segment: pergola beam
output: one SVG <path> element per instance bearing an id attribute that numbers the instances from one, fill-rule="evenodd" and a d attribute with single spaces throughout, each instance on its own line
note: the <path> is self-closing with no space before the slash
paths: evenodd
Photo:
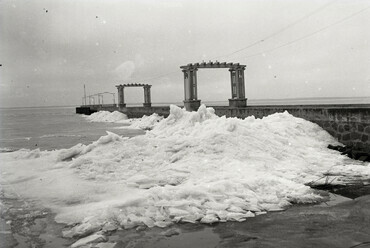
<path id="1" fill-rule="evenodd" d="M 246 67 L 246 65 L 241 65 L 238 63 L 231 63 L 221 62 L 215 61 L 217 62 L 211 62 L 211 61 L 207 63 L 206 62 L 198 63 L 193 63 L 195 64 L 189 63 L 188 65 L 180 66 L 181 69 L 186 70 L 192 69 L 207 68 L 222 68 L 237 69 L 241 69 Z"/>

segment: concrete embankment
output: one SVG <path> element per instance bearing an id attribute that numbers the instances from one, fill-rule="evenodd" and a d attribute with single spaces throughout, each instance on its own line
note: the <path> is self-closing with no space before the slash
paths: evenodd
<path id="1" fill-rule="evenodd" d="M 362 151 L 370 153 L 370 104 L 344 104 L 342 105 L 286 105 L 264 106 L 249 106 L 241 108 L 233 108 L 226 106 L 213 106 L 217 115 L 222 116 L 244 118 L 254 115 L 257 119 L 274 113 L 287 111 L 294 116 L 308 120 L 317 124 L 327 131 L 340 142 L 356 150 Z M 165 117 L 169 115 L 169 106 L 162 106 L 160 107 L 126 107 L 118 110 L 124 113 L 130 118 L 139 118 L 145 115 L 149 115 L 156 113 Z M 80 111 L 80 113 L 87 114 L 101 110 L 113 111 L 118 109 L 117 107 L 107 106 L 90 106 L 88 110 Z"/>

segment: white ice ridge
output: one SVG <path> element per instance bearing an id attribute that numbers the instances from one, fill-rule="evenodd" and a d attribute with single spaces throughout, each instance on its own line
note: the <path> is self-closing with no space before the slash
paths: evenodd
<path id="1" fill-rule="evenodd" d="M 145 115 L 141 118 L 132 118 L 128 119 L 127 115 L 117 111 L 112 112 L 106 111 L 100 111 L 95 113 L 94 113 L 89 116 L 84 116 L 88 121 L 93 122 L 108 122 L 124 124 L 126 126 L 119 127 L 117 128 L 121 128 L 125 129 L 128 128 L 133 129 L 137 129 L 150 130 L 164 118 L 155 113 L 149 116 L 145 116 Z"/>
<path id="2" fill-rule="evenodd" d="M 107 111 L 100 111 L 96 112 L 91 114 L 92 115 L 84 116 L 88 121 L 93 122 L 113 122 L 115 123 L 124 120 L 128 119 L 126 115 L 118 111 L 111 112 Z"/>
<path id="3" fill-rule="evenodd" d="M 130 126 L 128 126 L 118 127 L 121 128 L 139 129 L 148 130 L 152 130 L 162 119 L 163 121 L 163 117 L 155 113 L 151 114 L 153 115 L 147 116 L 145 115 L 141 118 L 134 118 L 126 120 L 121 121 L 118 123 L 126 124 Z"/>
<path id="4" fill-rule="evenodd" d="M 202 105 L 197 112 L 189 112 L 172 105 L 169 117 L 162 120 L 144 135 L 128 138 L 123 138 L 113 133 L 109 133 L 90 145 L 77 145 L 72 148 L 54 151 L 24 150 L 0 154 L 1 182 L 4 182 L 4 190 L 12 190 L 25 197 L 39 199 L 43 205 L 52 208 L 57 214 L 57 221 L 71 223 L 81 223 L 64 234 L 71 236 L 86 232 L 97 231 L 105 225 L 114 225 L 126 228 L 142 225 L 163 227 L 175 222 L 202 222 L 207 223 L 229 221 L 241 221 L 267 211 L 281 210 L 294 203 L 308 203 L 320 201 L 322 197 L 315 191 L 304 185 L 320 178 L 327 172 L 340 172 L 348 175 L 370 177 L 369 163 L 352 164 L 350 160 L 335 151 L 326 148 L 328 144 L 336 144 L 335 139 L 317 125 L 306 120 L 294 117 L 288 113 L 277 113 L 261 119 L 250 117 L 244 119 L 220 117 L 216 116 L 213 109 Z"/>

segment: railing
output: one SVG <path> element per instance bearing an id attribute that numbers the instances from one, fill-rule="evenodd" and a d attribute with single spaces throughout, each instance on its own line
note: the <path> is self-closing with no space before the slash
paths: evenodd
<path id="1" fill-rule="evenodd" d="M 95 108 L 100 108 L 113 107 L 117 107 L 117 104 L 89 104 L 85 105 L 82 106 L 86 107 Z"/>
<path id="2" fill-rule="evenodd" d="M 103 93 L 98 93 L 86 96 L 87 97 L 82 97 L 82 106 L 99 106 L 99 105 L 103 106 L 116 105 L 115 97 L 115 93 L 107 92 L 101 92 Z M 104 104 L 104 94 L 112 94 L 113 104 Z M 98 102 L 96 105 L 95 98 L 96 97 L 97 97 Z M 88 104 L 86 103 L 87 101 L 88 98 Z"/>

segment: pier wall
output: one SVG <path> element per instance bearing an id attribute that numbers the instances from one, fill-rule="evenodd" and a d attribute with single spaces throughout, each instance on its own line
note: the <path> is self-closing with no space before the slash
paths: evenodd
<path id="1" fill-rule="evenodd" d="M 217 115 L 222 116 L 244 118 L 253 115 L 257 118 L 261 118 L 274 113 L 287 111 L 294 116 L 316 123 L 328 132 L 340 142 L 347 146 L 351 146 L 355 149 L 367 152 L 370 152 L 370 105 L 332 105 L 328 106 L 322 105 L 305 105 L 301 106 L 252 106 L 244 108 L 239 108 L 231 109 L 227 107 L 214 107 Z"/>
<path id="2" fill-rule="evenodd" d="M 274 113 L 287 111 L 294 116 L 316 123 L 328 132 L 340 142 L 347 146 L 351 146 L 355 149 L 370 153 L 370 104 L 355 104 L 353 105 L 289 105 L 259 106 L 250 106 L 239 108 L 231 108 L 227 106 L 212 106 L 215 110 L 216 115 L 220 116 L 244 118 L 252 115 L 259 119 Z M 139 118 L 145 115 L 149 116 L 154 113 L 167 117 L 170 109 L 168 106 L 163 106 L 159 107 L 126 107 L 118 110 L 124 113 L 130 118 Z M 113 108 L 99 106 L 91 107 L 91 111 L 94 112 L 101 110 L 113 111 L 118 109 L 117 107 Z"/>
<path id="3" fill-rule="evenodd" d="M 158 115 L 166 117 L 169 115 L 170 111 L 170 107 L 168 106 L 158 106 L 154 107 L 129 107 L 121 108 L 120 111 L 127 115 L 130 118 L 140 118 L 145 115 L 148 116 L 152 115 L 153 113 L 157 113 Z"/>
<path id="4" fill-rule="evenodd" d="M 120 109 L 114 104 L 106 104 L 102 105 L 88 105 L 77 107 L 76 108 L 76 113 L 79 114 L 91 115 L 93 113 L 100 111 L 108 111 L 112 112 L 117 111 Z"/>

